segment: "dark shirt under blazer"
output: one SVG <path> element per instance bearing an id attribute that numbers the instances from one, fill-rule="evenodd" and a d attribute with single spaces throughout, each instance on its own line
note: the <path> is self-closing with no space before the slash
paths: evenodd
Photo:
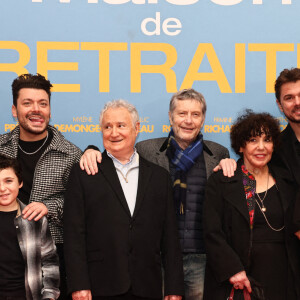
<path id="1" fill-rule="evenodd" d="M 104 151 L 102 162 L 98 165 L 99 171 L 95 176 L 90 176 L 80 169 L 79 165 L 75 165 L 71 172 L 65 200 L 64 216 L 65 244 L 65 254 L 68 286 L 70 292 L 90 289 L 93 296 L 110 296 L 117 295 L 127 292 L 131 286 L 133 294 L 141 297 L 160 298 L 162 294 L 162 280 L 161 264 L 164 264 L 165 274 L 164 282 L 165 290 L 165 295 L 183 295 L 183 285 L 182 260 L 172 198 L 172 192 L 169 175 L 164 169 L 147 161 L 140 156 L 138 188 L 135 209 L 132 217 L 131 216 L 119 179 L 112 161 Z"/>

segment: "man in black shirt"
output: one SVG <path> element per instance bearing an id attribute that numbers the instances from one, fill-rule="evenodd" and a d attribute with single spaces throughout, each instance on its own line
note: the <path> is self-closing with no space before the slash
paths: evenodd
<path id="1" fill-rule="evenodd" d="M 24 218 L 37 221 L 44 216 L 47 216 L 52 237 L 55 241 L 60 260 L 62 282 L 60 299 L 64 299 L 64 284 L 63 241 L 63 230 L 62 225 L 64 194 L 70 170 L 73 164 L 79 161 L 82 153 L 80 149 L 65 139 L 54 127 L 49 125 L 49 121 L 51 116 L 50 105 L 51 90 L 52 85 L 44 76 L 38 75 L 24 74 L 15 79 L 12 84 L 13 100 L 12 113 L 14 117 L 18 119 L 19 125 L 11 132 L 0 135 L 0 154 L 8 156 L 12 158 L 17 158 L 21 165 L 23 172 L 23 186 L 20 191 L 19 195 L 19 199 L 26 204 L 28 204 L 22 212 Z"/>
<path id="2" fill-rule="evenodd" d="M 275 83 L 275 87 L 276 101 L 280 110 L 283 112 L 288 121 L 288 126 L 281 132 L 281 143 L 279 147 L 273 155 L 273 162 L 282 165 L 289 170 L 290 173 L 293 177 L 295 182 L 300 186 L 300 68 L 293 68 L 291 69 L 284 69 L 280 74 Z M 295 226 L 300 227 L 300 191 L 297 199 L 294 211 L 294 220 Z M 294 234 L 300 239 L 300 231 L 298 231 Z"/>
<path id="3" fill-rule="evenodd" d="M 296 68 L 289 69 L 284 69 L 280 74 L 275 83 L 275 91 L 278 107 L 284 114 L 288 121 L 288 125 L 281 134 L 281 144 L 274 158 L 275 160 L 281 159 L 285 166 L 293 176 L 298 185 L 300 185 L 300 69 Z"/>

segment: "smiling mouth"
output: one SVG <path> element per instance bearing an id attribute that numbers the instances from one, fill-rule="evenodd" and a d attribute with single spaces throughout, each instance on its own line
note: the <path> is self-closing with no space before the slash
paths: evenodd
<path id="1" fill-rule="evenodd" d="M 114 143 L 118 143 L 124 141 L 122 140 L 115 140 L 117 141 L 111 140 L 110 142 Z"/>
<path id="2" fill-rule="evenodd" d="M 293 112 L 297 114 L 300 114 L 300 107 L 298 107 L 294 109 Z"/>
<path id="3" fill-rule="evenodd" d="M 257 157 L 255 158 L 262 159 L 266 157 L 266 154 L 258 154 L 253 156 Z"/>
<path id="4" fill-rule="evenodd" d="M 43 124 L 45 120 L 44 119 L 42 116 L 38 115 L 30 115 L 32 116 L 28 116 L 27 119 L 31 122 L 35 124 Z"/>
<path id="5" fill-rule="evenodd" d="M 182 130 L 187 131 L 192 131 L 195 129 L 193 128 L 180 127 Z"/>

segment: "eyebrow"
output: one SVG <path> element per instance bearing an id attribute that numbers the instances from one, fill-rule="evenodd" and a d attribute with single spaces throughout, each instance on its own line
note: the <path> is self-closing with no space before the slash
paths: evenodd
<path id="1" fill-rule="evenodd" d="M 20 101 L 35 101 L 31 98 L 25 98 Z M 43 98 L 38 100 L 36 101 L 49 101 L 49 99 Z"/>

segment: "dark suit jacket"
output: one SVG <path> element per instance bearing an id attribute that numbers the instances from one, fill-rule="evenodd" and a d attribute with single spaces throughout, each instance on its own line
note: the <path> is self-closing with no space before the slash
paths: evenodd
<path id="1" fill-rule="evenodd" d="M 295 150 L 295 145 L 293 145 L 294 142 L 296 138 L 293 130 L 290 125 L 287 125 L 286 129 L 285 130 L 281 132 L 280 139 L 280 144 L 278 148 L 275 152 L 272 158 L 272 164 L 276 163 L 278 165 L 285 167 L 293 176 L 299 187 L 300 185 L 300 163 L 299 158 Z"/>
<path id="2" fill-rule="evenodd" d="M 220 300 L 227 299 L 230 292 L 231 286 L 228 281 L 230 277 L 243 270 L 247 270 L 249 266 L 248 256 L 250 247 L 250 225 L 249 216 L 242 179 L 242 172 L 239 166 L 233 177 L 229 178 L 223 176 L 222 171 L 215 173 L 209 178 L 206 189 L 206 197 L 204 207 L 204 224 L 205 242 L 207 253 L 207 263 L 205 279 L 204 299 L 211 300 Z M 294 234 L 292 220 L 292 216 L 296 197 L 297 187 L 293 180 L 286 170 L 275 167 L 270 167 L 270 171 L 275 179 L 280 195 L 284 212 L 285 230 L 284 228 L 286 246 L 289 263 L 292 269 L 299 299 L 300 299 L 300 251 L 298 241 Z"/>
<path id="3" fill-rule="evenodd" d="M 136 204 L 133 217 L 130 213 L 119 179 L 112 161 L 104 151 L 102 163 L 98 164 L 99 172 L 93 176 L 89 176 L 76 165 L 71 172 L 65 199 L 64 218 L 65 255 L 68 287 L 70 292 L 81 290 L 91 289 L 93 296 L 110 296 L 117 295 L 127 292 L 131 286 L 134 295 L 152 298 L 160 298 L 162 294 L 161 263 L 163 263 L 165 270 L 165 295 L 183 295 L 183 281 L 182 260 L 177 230 L 169 175 L 166 171 L 140 157 L 139 164 L 139 177 Z"/>
<path id="4" fill-rule="evenodd" d="M 169 171 L 169 160 L 166 154 L 167 145 L 168 139 L 164 138 L 154 138 L 156 139 L 151 139 L 139 142 L 135 145 L 139 153 L 148 160 L 164 168 Z M 204 145 L 203 149 L 205 164 L 206 165 L 207 179 L 211 175 L 215 166 L 217 166 L 221 159 L 229 157 L 228 149 L 216 143 L 210 141 L 204 140 Z"/>
<path id="5" fill-rule="evenodd" d="M 291 175 L 298 186 L 298 190 L 300 195 L 300 160 L 298 154 L 296 153 L 295 146 L 296 137 L 294 132 L 290 125 L 288 124 L 285 130 L 282 131 L 280 137 L 280 143 L 279 147 L 275 151 L 272 157 L 272 164 L 279 166 L 286 169 Z M 300 198 L 298 198 L 295 205 L 294 214 L 293 218 L 294 218 L 295 231 L 300 230 Z"/>

